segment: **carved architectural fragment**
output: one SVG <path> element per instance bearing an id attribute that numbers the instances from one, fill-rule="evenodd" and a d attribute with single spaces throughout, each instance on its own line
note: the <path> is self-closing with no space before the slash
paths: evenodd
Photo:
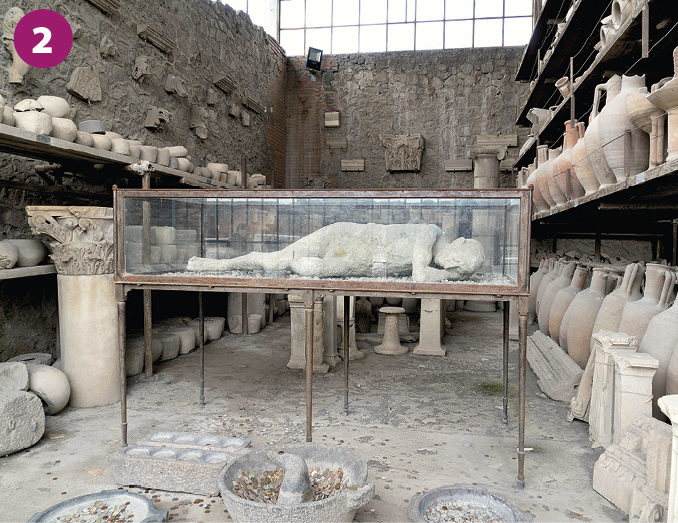
<path id="1" fill-rule="evenodd" d="M 206 98 L 206 103 L 209 105 L 214 105 L 217 103 L 218 99 L 216 92 L 213 89 L 209 88 L 207 89 Z"/>
<path id="2" fill-rule="evenodd" d="M 188 97 L 188 93 L 184 86 L 184 80 L 172 74 L 169 74 L 166 81 L 164 89 L 169 93 L 176 94 L 180 97 L 184 98 Z"/>
<path id="3" fill-rule="evenodd" d="M 114 13 L 118 11 L 121 4 L 120 0 L 87 0 L 94 5 L 102 11 L 106 13 Z"/>
<path id="4" fill-rule="evenodd" d="M 222 73 L 217 73 L 215 72 L 213 76 L 213 83 L 222 90 L 228 94 L 229 94 L 236 90 L 238 86 L 230 77 Z"/>
<path id="5" fill-rule="evenodd" d="M 240 109 L 239 105 L 234 103 L 230 105 L 229 110 L 229 116 L 236 118 L 240 116 Z"/>
<path id="6" fill-rule="evenodd" d="M 527 341 L 527 358 L 530 366 L 537 376 L 539 388 L 552 400 L 570 402 L 575 394 L 583 373 L 582 369 L 552 340 L 537 330 Z"/>
<path id="7" fill-rule="evenodd" d="M 199 138 L 203 139 L 207 139 L 208 135 L 208 131 L 206 126 L 205 121 L 209 116 L 209 114 L 207 110 L 200 106 L 191 106 L 190 115 L 190 129 L 192 129 Z"/>
<path id="8" fill-rule="evenodd" d="M 73 72 L 67 85 L 68 92 L 88 102 L 97 102 L 102 100 L 102 93 L 99 75 L 93 67 L 77 67 Z"/>
<path id="9" fill-rule="evenodd" d="M 258 101 L 254 100 L 251 96 L 247 96 L 243 101 L 244 106 L 258 114 L 264 113 L 265 109 Z"/>
<path id="10" fill-rule="evenodd" d="M 171 115 L 170 112 L 165 109 L 151 106 L 147 114 L 146 119 L 144 125 L 147 128 L 154 130 L 158 130 L 162 127 L 164 123 L 169 121 Z"/>
<path id="11" fill-rule="evenodd" d="M 331 149 L 336 148 L 348 148 L 347 137 L 327 137 L 325 141 L 326 141 L 326 146 Z"/>
<path id="12" fill-rule="evenodd" d="M 27 206 L 28 222 L 34 234 L 43 234 L 51 238 L 52 255 L 58 274 L 65 275 L 97 275 L 113 273 L 113 209 L 104 207 L 64 206 Z"/>
<path id="13" fill-rule="evenodd" d="M 364 159 L 355 159 L 351 160 L 341 160 L 341 170 L 345 172 L 361 172 L 365 170 L 365 164 Z"/>
<path id="14" fill-rule="evenodd" d="M 137 33 L 139 37 L 147 41 L 165 53 L 170 53 L 176 46 L 175 42 L 162 34 L 153 28 L 146 24 L 137 24 Z"/>
<path id="15" fill-rule="evenodd" d="M 386 163 L 386 170 L 391 171 L 420 171 L 422 158 L 425 147 L 425 142 L 422 134 L 404 135 L 379 134 L 379 138 L 386 149 L 385 155 Z"/>
<path id="16" fill-rule="evenodd" d="M 19 7 L 11 7 L 4 16 L 2 39 L 3 43 L 12 57 L 13 62 L 9 74 L 9 83 L 14 84 L 23 84 L 23 77 L 31 67 L 20 57 L 16 51 L 14 43 L 14 33 L 17 25 L 24 15 L 24 13 Z"/>
<path id="17" fill-rule="evenodd" d="M 115 56 L 117 49 L 114 43 L 108 36 L 104 36 L 100 42 L 99 51 L 102 58 L 109 58 Z"/>
<path id="18" fill-rule="evenodd" d="M 251 118 L 250 114 L 246 111 L 242 111 L 241 113 L 241 117 L 242 125 L 248 128 L 251 124 Z"/>
<path id="19" fill-rule="evenodd" d="M 141 83 L 143 82 L 144 77 L 150 74 L 150 67 L 148 64 L 148 56 L 140 55 L 135 60 L 135 65 L 132 74 L 133 78 Z"/>

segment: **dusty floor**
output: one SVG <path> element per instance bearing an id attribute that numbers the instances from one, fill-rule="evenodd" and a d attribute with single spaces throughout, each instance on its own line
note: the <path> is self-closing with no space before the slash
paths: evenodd
<path id="1" fill-rule="evenodd" d="M 526 448 L 526 489 L 517 490 L 517 344 L 511 342 L 509 426 L 501 424 L 501 313 L 452 312 L 452 328 L 443 340 L 448 353 L 444 358 L 407 355 L 394 357 L 377 355 L 372 350 L 378 338 L 371 335 L 357 343 L 367 357 L 350 363 L 350 415 L 343 416 L 343 366 L 337 366 L 332 373 L 314 376 L 314 440 L 353 447 L 369 462 L 369 481 L 376 485 L 376 498 L 356 514 L 356 522 L 407 522 L 407 505 L 413 494 L 444 485 L 460 483 L 482 486 L 535 516 L 535 521 L 626 521 L 625 516 L 592 489 L 592 469 L 602 450 L 588 448 L 588 424 L 566 422 L 567 405 L 539 397 L 535 378 L 528 366 Z M 305 374 L 285 368 L 290 355 L 289 317 L 283 318 L 254 336 L 225 335 L 206 346 L 206 406 L 198 407 L 198 351 L 158 365 L 153 379 L 138 377 L 128 380 L 129 443 L 157 431 L 189 431 L 250 438 L 255 449 L 305 439 Z M 24 522 L 33 514 L 71 497 L 117 488 L 107 458 L 120 448 L 120 409 L 118 404 L 104 408 L 68 409 L 48 419 L 44 438 L 32 448 L 0 459 L 0 522 Z M 230 521 L 220 499 L 134 488 L 155 500 L 158 508 L 169 509 L 172 521 L 210 522 Z"/>

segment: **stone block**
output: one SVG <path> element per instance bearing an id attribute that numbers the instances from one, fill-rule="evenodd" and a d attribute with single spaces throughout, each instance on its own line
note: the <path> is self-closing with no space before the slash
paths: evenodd
<path id="1" fill-rule="evenodd" d="M 29 384 L 29 377 L 27 367 L 23 362 L 5 362 L 0 364 L 0 392 L 7 391 L 24 391 L 28 390 Z"/>
<path id="2" fill-rule="evenodd" d="M 582 376 L 583 372 L 579 365 L 550 338 L 546 336 L 539 330 L 527 339 L 527 360 L 538 379 L 537 384 L 544 393 L 553 400 L 570 402 L 574 396 Z"/>
<path id="3" fill-rule="evenodd" d="M 290 369 L 305 369 L 306 365 L 305 347 L 306 339 L 306 310 L 302 296 L 294 294 L 290 294 L 288 298 L 290 305 L 291 339 L 291 358 L 287 365 Z M 329 365 L 323 362 L 324 357 L 323 336 L 323 305 L 322 298 L 317 298 L 314 303 L 313 312 L 313 372 L 327 373 L 329 369 Z"/>
<path id="4" fill-rule="evenodd" d="M 168 333 L 177 335 L 180 339 L 181 343 L 180 348 L 180 354 L 186 354 L 190 352 L 195 348 L 196 344 L 195 342 L 196 338 L 194 330 L 190 327 L 184 326 L 186 327 L 175 327 L 171 328 L 166 331 Z"/>
<path id="5" fill-rule="evenodd" d="M 634 484 L 645 483 L 645 461 L 632 452 L 616 445 L 610 445 L 595 463 L 593 475 L 593 489 L 624 512 L 628 513 L 633 492 Z"/>
<path id="6" fill-rule="evenodd" d="M 327 128 L 336 127 L 340 127 L 340 112 L 336 110 L 331 110 L 329 111 L 325 111 L 325 117 L 324 126 Z"/>
<path id="7" fill-rule="evenodd" d="M 165 361 L 176 358 L 179 354 L 182 345 L 181 338 L 177 335 L 169 332 L 165 332 L 154 336 L 162 343 L 162 353 L 159 361 Z"/>
<path id="8" fill-rule="evenodd" d="M 418 355 L 427 355 L 444 356 L 446 352 L 442 345 L 441 340 L 444 334 L 445 324 L 445 311 L 444 300 L 434 299 L 421 299 L 420 327 L 419 343 L 412 353 Z"/>
<path id="9" fill-rule="evenodd" d="M 145 359 L 144 348 L 144 344 L 135 343 L 133 344 L 127 343 L 125 353 L 125 368 L 127 377 L 135 376 L 142 373 L 143 371 Z"/>
<path id="10" fill-rule="evenodd" d="M 21 391 L 0 391 L 0 456 L 4 456 L 30 447 L 40 440 L 45 430 L 45 415 L 41 400 L 33 393 Z"/>

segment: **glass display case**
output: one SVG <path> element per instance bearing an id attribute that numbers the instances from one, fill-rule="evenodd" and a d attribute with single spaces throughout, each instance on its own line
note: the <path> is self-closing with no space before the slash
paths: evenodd
<path id="1" fill-rule="evenodd" d="M 116 224 L 116 281 L 124 283 L 159 283 L 174 282 L 242 287 L 330 289 L 352 291 L 430 292 L 448 294 L 527 294 L 530 214 L 528 192 L 523 190 L 441 191 L 270 191 L 132 190 L 115 190 Z"/>

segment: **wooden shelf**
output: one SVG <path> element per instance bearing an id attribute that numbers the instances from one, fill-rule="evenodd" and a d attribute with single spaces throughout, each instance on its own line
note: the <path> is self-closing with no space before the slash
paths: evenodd
<path id="1" fill-rule="evenodd" d="M 56 274 L 56 269 L 54 264 L 43 265 L 30 267 L 17 267 L 9 269 L 0 269 L 0 280 L 20 278 L 50 274 Z"/>
<path id="2" fill-rule="evenodd" d="M 101 150 L 34 133 L 11 126 L 0 124 L 0 152 L 51 162 L 63 163 L 91 171 L 94 164 L 101 164 L 119 169 L 138 162 L 132 157 L 113 152 Z M 230 188 L 225 182 L 204 178 L 179 170 L 153 163 L 152 168 L 152 175 L 164 177 L 175 183 L 204 188 Z"/>

